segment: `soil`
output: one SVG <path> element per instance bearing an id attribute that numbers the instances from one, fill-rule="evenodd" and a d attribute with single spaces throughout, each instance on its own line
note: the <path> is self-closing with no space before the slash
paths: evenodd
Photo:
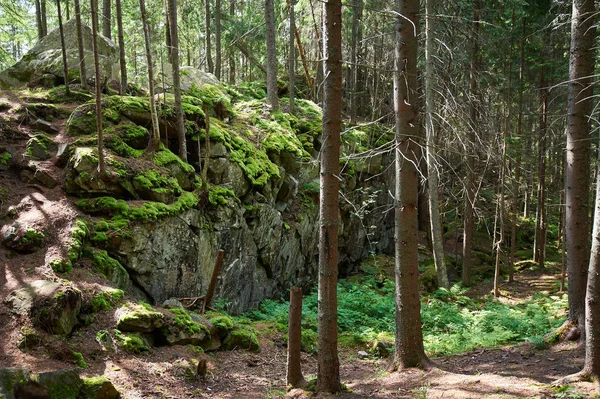
<path id="1" fill-rule="evenodd" d="M 107 351 L 96 340 L 97 331 L 114 329 L 114 311 L 101 311 L 90 326 L 77 328 L 66 341 L 48 336 L 48 344 L 24 350 L 16 349 L 20 328 L 29 321 L 11 314 L 3 301 L 10 292 L 38 279 L 59 280 L 48 265 L 51 260 L 64 252 L 77 211 L 60 186 L 53 189 L 20 182 L 19 173 L 26 163 L 22 161 L 26 141 L 35 131 L 14 112 L 14 106 L 24 102 L 23 98 L 11 92 L 0 92 L 0 100 L 11 103 L 13 110 L 0 112 L 0 143 L 13 153 L 10 170 L 0 172 L 0 185 L 9 192 L 0 201 L 0 216 L 5 223 L 8 209 L 18 209 L 19 219 L 50 233 L 44 249 L 29 255 L 19 255 L 0 247 L 0 367 L 23 367 L 35 372 L 75 367 L 71 351 L 81 352 L 89 367 L 82 369 L 82 376 L 104 375 L 110 378 L 125 399 L 152 398 L 273 398 L 285 395 L 285 375 L 286 351 L 282 335 L 265 327 L 260 337 L 262 348 L 258 354 L 239 350 L 221 351 L 205 354 L 190 346 L 160 347 L 139 355 Z M 344 348 L 340 354 L 341 378 L 348 390 L 334 397 L 343 398 L 541 398 L 594 396 L 595 392 L 592 382 L 573 383 L 565 392 L 552 387 L 551 382 L 582 369 L 585 349 L 575 343 L 561 343 L 549 348 L 537 349 L 530 344 L 480 350 L 442 358 L 432 359 L 436 367 L 428 371 L 412 369 L 391 373 L 387 371 L 390 359 L 359 359 L 358 349 Z M 556 292 L 558 272 L 550 269 L 547 274 L 528 272 L 518 274 L 514 283 L 502 285 L 502 300 L 509 301 L 524 298 L 541 291 Z M 89 264 L 81 263 L 68 277 L 84 294 L 96 292 L 106 281 L 92 272 Z M 316 376 L 316 355 L 302 354 L 302 365 L 305 376 Z M 207 359 L 208 371 L 204 379 L 195 375 L 192 360 Z M 62 171 L 54 166 L 54 159 L 38 163 L 49 169 L 60 183 L 64 178 Z M 471 290 L 471 296 L 490 292 L 490 283 L 483 283 Z M 292 391 L 287 397 L 306 397 L 303 391 Z M 53 121 L 54 125 L 62 129 L 65 123 L 65 119 Z M 58 143 L 70 140 L 61 134 L 54 138 Z M 74 104 L 60 105 L 72 110 Z"/>

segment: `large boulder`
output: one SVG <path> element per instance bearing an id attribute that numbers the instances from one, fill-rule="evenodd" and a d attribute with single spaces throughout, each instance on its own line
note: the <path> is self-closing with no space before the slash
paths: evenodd
<path id="1" fill-rule="evenodd" d="M 201 87 L 207 84 L 212 85 L 219 85 L 220 83 L 216 76 L 210 73 L 198 69 L 191 66 L 184 66 L 180 68 L 180 78 L 181 88 L 183 91 L 187 91 L 194 87 Z M 164 69 L 164 73 L 158 73 L 159 83 L 157 88 L 162 88 L 164 83 L 164 85 L 167 90 L 171 90 L 173 85 L 173 77 L 171 64 L 165 64 Z"/>
<path id="2" fill-rule="evenodd" d="M 57 28 L 41 40 L 14 65 L 4 71 L 0 72 L 0 89 L 19 88 L 27 84 L 49 86 L 64 84 L 65 80 L 63 66 L 61 45 L 59 32 Z M 79 82 L 79 60 L 75 19 L 71 19 L 63 25 L 68 64 L 68 82 Z M 111 78 L 113 66 L 118 60 L 118 47 L 110 40 L 99 34 L 98 39 L 102 84 L 107 83 Z M 90 26 L 82 25 L 84 43 L 87 78 L 94 78 L 94 61 L 92 49 L 92 35 Z"/>
<path id="3" fill-rule="evenodd" d="M 37 280 L 29 285 L 21 289 L 14 291 L 7 297 L 6 301 L 12 308 L 15 313 L 23 315 L 29 315 L 35 327 L 38 327 L 56 335 L 67 335 L 77 323 L 77 317 L 80 311 L 82 304 L 82 295 L 80 291 L 68 285 L 44 280 Z"/>

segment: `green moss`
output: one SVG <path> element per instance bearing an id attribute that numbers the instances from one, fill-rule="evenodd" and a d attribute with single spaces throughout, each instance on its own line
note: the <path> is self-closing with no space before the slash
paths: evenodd
<path id="1" fill-rule="evenodd" d="M 77 352 L 72 352 L 74 359 L 74 363 L 80 367 L 83 368 L 88 368 L 88 364 L 86 363 L 82 354 L 83 353 Z"/>
<path id="2" fill-rule="evenodd" d="M 165 175 L 154 169 L 150 169 L 142 172 L 134 177 L 133 181 L 143 188 L 158 193 L 172 193 L 175 195 L 180 195 L 183 190 L 181 188 L 175 178 Z"/>
<path id="3" fill-rule="evenodd" d="M 234 325 L 233 319 L 229 316 L 225 314 L 210 311 L 212 312 L 206 312 L 205 317 L 214 325 L 221 336 L 225 336 L 229 330 L 233 329 Z"/>
<path id="4" fill-rule="evenodd" d="M 189 173 L 194 173 L 194 168 L 189 164 L 184 162 L 175 154 L 161 144 L 160 150 L 155 153 L 153 159 L 154 163 L 158 166 L 167 166 L 172 163 L 176 163 L 180 165 L 183 170 Z"/>
<path id="5" fill-rule="evenodd" d="M 226 91 L 224 91 L 220 85 L 203 84 L 201 88 L 194 85 L 188 91 L 187 95 L 200 99 L 203 103 L 208 105 L 215 110 L 221 108 L 231 115 L 232 111 L 231 101 Z"/>
<path id="6" fill-rule="evenodd" d="M 85 240 L 89 236 L 90 232 L 89 229 L 85 221 L 81 219 L 77 219 L 75 225 L 71 231 L 71 239 L 69 244 L 68 255 L 69 260 L 72 264 L 77 261 L 81 255 Z"/>
<path id="7" fill-rule="evenodd" d="M 105 383 L 110 381 L 108 377 L 102 376 L 94 376 L 96 377 L 82 378 L 84 385 L 90 387 L 101 386 Z"/>
<path id="8" fill-rule="evenodd" d="M 109 288 L 100 292 L 92 297 L 89 302 L 86 306 L 86 310 L 90 313 L 96 313 L 100 311 L 113 309 L 114 306 L 118 305 L 124 296 L 124 292 L 122 290 Z"/>
<path id="9" fill-rule="evenodd" d="M 127 214 L 129 207 L 126 201 L 122 200 L 118 200 L 112 197 L 97 197 L 99 198 L 83 199 L 76 202 L 77 206 L 83 211 L 90 214 L 95 214 L 99 213 L 111 215 L 120 214 Z"/>
<path id="10" fill-rule="evenodd" d="M 260 351 L 260 342 L 258 341 L 257 332 L 254 328 L 246 325 L 241 326 L 237 326 L 229 333 L 228 337 L 224 340 L 223 345 L 224 349 L 228 350 L 239 349 L 244 349 L 257 352 Z"/>
<path id="11" fill-rule="evenodd" d="M 251 82 L 243 82 L 239 84 L 232 88 L 229 88 L 228 91 L 234 101 L 246 101 L 255 99 L 257 100 L 266 99 L 266 83 L 259 81 L 253 81 Z"/>
<path id="12" fill-rule="evenodd" d="M 6 151 L 4 152 L 0 152 L 0 165 L 7 165 L 9 160 L 12 158 L 12 154 Z"/>
<path id="13" fill-rule="evenodd" d="M 173 323 L 183 330 L 190 334 L 197 334 L 204 333 L 210 336 L 210 330 L 204 325 L 193 320 L 186 310 L 182 309 L 171 309 L 170 311 L 174 316 Z"/>
<path id="14" fill-rule="evenodd" d="M 59 258 L 61 259 L 55 259 L 50 262 L 50 265 L 52 269 L 55 273 L 70 273 L 72 270 L 72 263 L 69 259 L 65 259 Z"/>
<path id="15" fill-rule="evenodd" d="M 105 232 L 97 232 L 92 239 L 92 241 L 97 242 L 104 242 L 108 240 L 108 238 Z"/>
<path id="16" fill-rule="evenodd" d="M 137 208 L 131 208 L 129 215 L 132 220 L 149 221 L 155 221 L 167 216 L 173 216 L 194 207 L 198 204 L 198 194 L 191 192 L 183 192 L 175 202 L 169 205 L 161 203 L 152 202 L 148 202 Z"/>
<path id="17" fill-rule="evenodd" d="M 135 333 L 129 334 L 125 334 L 118 330 L 113 330 L 118 346 L 124 350 L 131 353 L 138 354 L 145 352 L 150 350 L 139 334 Z"/>
<path id="18" fill-rule="evenodd" d="M 93 267 L 100 273 L 109 279 L 117 269 L 123 269 L 123 267 L 117 260 L 113 258 L 108 255 L 107 251 L 103 250 L 94 250 L 91 257 Z"/>
<path id="19" fill-rule="evenodd" d="M 229 199 L 233 199 L 239 202 L 239 200 L 231 189 L 221 186 L 211 186 L 209 190 L 209 201 L 212 205 L 217 206 L 222 205 L 226 205 L 229 203 Z"/>
<path id="20" fill-rule="evenodd" d="M 103 232 L 107 231 L 110 227 L 108 223 L 104 220 L 102 219 L 95 224 L 95 230 L 98 231 Z"/>

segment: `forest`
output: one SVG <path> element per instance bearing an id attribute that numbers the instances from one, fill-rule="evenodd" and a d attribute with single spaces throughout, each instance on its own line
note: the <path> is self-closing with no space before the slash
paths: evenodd
<path id="1" fill-rule="evenodd" d="M 579 398 L 600 396 L 600 178 L 595 96 L 598 8 L 593 0 L 162 0 L 0 0 L 0 376 L 0 398 L 419 398 Z"/>

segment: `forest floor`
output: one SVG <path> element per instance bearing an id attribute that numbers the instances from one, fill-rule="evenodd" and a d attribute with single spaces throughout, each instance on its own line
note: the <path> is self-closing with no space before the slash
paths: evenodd
<path id="1" fill-rule="evenodd" d="M 110 378 L 125 399 L 160 398 L 274 398 L 285 396 L 286 349 L 283 335 L 269 324 L 258 325 L 262 350 L 258 353 L 236 350 L 204 354 L 189 346 L 159 347 L 140 355 L 103 351 L 96 339 L 97 331 L 114 329 L 114 310 L 99 313 L 91 326 L 78 328 L 67 342 L 56 340 L 53 354 L 45 346 L 22 351 L 16 348 L 20 329 L 25 321 L 14 317 L 2 302 L 0 306 L 0 367 L 24 367 L 35 373 L 73 367 L 73 362 L 68 360 L 52 360 L 61 352 L 81 351 L 89 367 L 81 371 L 83 376 L 105 375 Z M 561 343 L 541 350 L 528 343 L 518 345 L 481 350 L 433 359 L 436 368 L 429 371 L 414 369 L 391 373 L 387 371 L 390 359 L 359 359 L 358 349 L 342 348 L 340 353 L 341 379 L 348 390 L 335 397 L 344 398 L 578 398 L 595 396 L 594 385 L 588 381 L 554 389 L 550 384 L 555 380 L 580 370 L 584 360 L 584 349 L 574 343 Z M 53 189 L 22 183 L 16 170 L 0 172 L 0 184 L 7 191 L 0 201 L 0 216 L 12 205 L 31 223 L 55 231 L 52 240 L 47 243 L 48 251 L 14 258 L 10 252 L 0 248 L 0 299 L 5 298 L 8 293 L 36 279 L 56 279 L 47 262 L 59 252 L 77 213 L 60 188 L 64 179 L 50 161 L 37 163 L 37 168 L 47 168 L 60 185 Z M 502 285 L 502 301 L 517 301 L 539 292 L 556 293 L 558 275 L 553 270 L 545 274 L 531 271 L 518 274 L 514 283 Z M 9 113 L 4 113 L 0 128 L 1 144 L 12 150 L 16 159 L 22 159 L 26 142 L 35 132 Z M 104 283 L 91 272 L 91 266 L 85 265 L 68 276 L 80 286 L 89 288 Z M 315 378 L 317 356 L 303 353 L 303 373 L 308 378 Z M 202 379 L 194 376 L 193 361 L 202 357 L 208 360 L 208 375 Z M 492 284 L 484 281 L 469 291 L 474 296 L 488 294 Z M 22 101 L 10 92 L 0 92 L 0 99 L 14 104 Z M 287 397 L 305 398 L 307 393 L 292 391 Z M 53 124 L 63 131 L 65 119 L 58 118 Z M 65 142 L 70 139 L 60 134 L 54 137 L 57 142 Z M 70 104 L 65 111 L 73 110 Z"/>

